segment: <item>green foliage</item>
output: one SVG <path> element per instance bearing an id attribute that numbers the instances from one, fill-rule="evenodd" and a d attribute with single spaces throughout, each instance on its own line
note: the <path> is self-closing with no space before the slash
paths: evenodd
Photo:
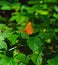
<path id="1" fill-rule="evenodd" d="M 7 50 L 7 46 L 5 42 L 0 40 L 0 49 L 3 49 Z"/>
<path id="2" fill-rule="evenodd" d="M 27 41 L 28 45 L 33 52 L 39 48 L 40 48 L 42 44 L 40 38 L 36 37 L 31 37 L 33 38 L 29 38 Z M 31 42 L 31 40 L 32 40 L 32 41 Z"/>
<path id="3" fill-rule="evenodd" d="M 36 50 L 31 56 L 32 61 L 37 65 L 41 65 L 42 63 L 42 58 L 43 54 L 41 49 L 39 47 L 39 50 Z"/>
<path id="4" fill-rule="evenodd" d="M 18 62 L 26 63 L 24 64 L 28 63 L 28 59 L 27 59 L 25 54 L 20 54 L 22 53 L 19 54 L 15 56 L 15 60 L 20 61 Z"/>
<path id="5" fill-rule="evenodd" d="M 15 34 L 11 34 L 10 36 L 9 34 L 7 38 L 11 43 L 13 45 L 18 42 L 17 38 L 19 37 Z"/>
<path id="6" fill-rule="evenodd" d="M 58 40 L 58 21 L 57 23 L 58 19 L 58 5 L 57 7 L 58 1 L 56 0 L 23 0 L 25 1 L 21 0 L 0 0 L 0 65 L 58 65 L 58 54 L 57 56 L 58 52 L 58 42 L 57 44 Z M 31 22 L 31 25 L 27 27 L 28 22 Z M 31 32 L 29 31 L 34 32 L 31 34 L 27 34 L 29 33 Z M 33 31 L 31 30 L 32 28 L 33 30 Z"/>
<path id="7" fill-rule="evenodd" d="M 49 65 L 58 65 L 58 56 L 56 56 L 56 57 L 51 59 L 47 61 Z"/>
<path id="8" fill-rule="evenodd" d="M 22 65 L 26 65 L 26 64 L 28 61 L 25 55 L 23 54 L 19 54 L 17 55 L 13 58 L 7 57 L 4 55 L 0 55 L 0 59 L 1 57 L 0 61 L 0 65 L 5 65 L 3 64 L 8 65 L 17 65 L 21 64 Z"/>

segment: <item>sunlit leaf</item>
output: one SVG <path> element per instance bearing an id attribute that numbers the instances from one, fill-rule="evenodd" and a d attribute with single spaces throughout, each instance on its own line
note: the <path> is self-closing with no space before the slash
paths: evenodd
<path id="1" fill-rule="evenodd" d="M 4 49 L 7 50 L 7 46 L 6 42 L 0 40 L 0 49 Z"/>
<path id="2" fill-rule="evenodd" d="M 11 7 L 9 6 L 4 6 L 0 8 L 3 10 L 11 10 Z"/>
<path id="3" fill-rule="evenodd" d="M 18 42 L 17 37 L 18 39 L 18 35 L 14 34 L 10 34 L 12 35 L 8 35 L 7 38 L 10 42 L 12 45 L 13 45 Z"/>

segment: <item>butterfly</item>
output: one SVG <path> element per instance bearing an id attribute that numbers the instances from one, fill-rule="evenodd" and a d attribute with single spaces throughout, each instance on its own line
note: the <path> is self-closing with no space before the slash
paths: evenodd
<path id="1" fill-rule="evenodd" d="M 29 35 L 32 35 L 34 31 L 32 25 L 32 23 L 30 22 L 28 22 L 25 28 L 25 30 L 21 30 L 21 32 L 24 32 Z"/>

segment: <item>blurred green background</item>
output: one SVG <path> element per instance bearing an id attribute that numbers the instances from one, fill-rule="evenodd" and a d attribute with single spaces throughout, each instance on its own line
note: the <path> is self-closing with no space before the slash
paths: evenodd
<path id="1" fill-rule="evenodd" d="M 58 65 L 58 1 L 56 0 L 0 0 L 0 65 Z M 21 31 L 25 31 L 26 26 L 28 22 L 31 22 L 32 27 L 33 31 L 34 29 L 33 34 L 30 35 L 25 32 L 21 32 Z"/>

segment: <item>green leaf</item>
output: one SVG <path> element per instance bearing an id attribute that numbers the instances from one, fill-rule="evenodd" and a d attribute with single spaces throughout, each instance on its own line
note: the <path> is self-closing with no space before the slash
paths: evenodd
<path id="1" fill-rule="evenodd" d="M 40 48 L 42 44 L 40 38 L 36 37 L 32 37 L 28 39 L 27 42 L 28 45 L 33 52 L 39 48 L 39 46 Z"/>
<path id="2" fill-rule="evenodd" d="M 37 65 L 41 65 L 42 63 L 42 52 L 35 51 L 31 56 L 31 58 L 34 64 Z"/>
<path id="3" fill-rule="evenodd" d="M 1 60 L 0 58 L 0 65 L 8 65 L 9 61 L 9 58 L 5 57 L 7 56 L 1 55 L 0 56 Z"/>
<path id="4" fill-rule="evenodd" d="M 28 13 L 33 14 L 34 10 L 34 8 L 28 6 L 24 6 L 24 5 L 21 7 L 23 11 L 24 9 L 27 10 Z"/>
<path id="5" fill-rule="evenodd" d="M 6 17 L 5 19 L 4 17 L 0 16 L 0 20 L 2 21 L 6 21 Z"/>
<path id="6" fill-rule="evenodd" d="M 10 34 L 12 35 L 8 35 L 7 39 L 9 40 L 12 45 L 13 45 L 18 42 L 17 37 L 18 39 L 18 35 L 14 34 Z"/>
<path id="7" fill-rule="evenodd" d="M 10 58 L 10 59 L 7 65 L 17 65 L 16 60 L 15 62 L 14 58 Z"/>
<path id="8" fill-rule="evenodd" d="M 37 4 L 39 2 L 35 1 L 29 1 L 28 4 Z"/>
<path id="9" fill-rule="evenodd" d="M 7 50 L 7 44 L 5 42 L 0 40 L 0 49 L 4 49 Z"/>
<path id="10" fill-rule="evenodd" d="M 39 34 L 39 38 L 40 37 L 42 38 L 40 39 L 47 38 L 45 39 L 50 38 L 49 34 L 44 33 L 46 32 L 40 32 Z"/>
<path id="11" fill-rule="evenodd" d="M 17 16 L 12 16 L 10 19 L 10 21 L 12 21 L 16 20 Z"/>
<path id="12" fill-rule="evenodd" d="M 38 14 L 44 15 L 48 15 L 50 13 L 48 11 L 40 10 L 37 9 L 36 12 Z"/>
<path id="13" fill-rule="evenodd" d="M 53 2 L 51 3 L 56 2 L 57 2 L 57 0 L 43 0 L 46 2 Z"/>
<path id="14" fill-rule="evenodd" d="M 18 65 L 27 65 L 23 63 L 22 63 L 18 63 Z"/>
<path id="15" fill-rule="evenodd" d="M 7 29 L 3 31 L 3 37 L 6 38 L 13 33 L 13 32 L 11 28 L 7 28 Z"/>
<path id="16" fill-rule="evenodd" d="M 2 10 L 11 10 L 11 7 L 6 5 L 6 6 L 1 7 Z"/>
<path id="17" fill-rule="evenodd" d="M 58 32 L 58 29 L 56 27 L 55 32 Z"/>
<path id="18" fill-rule="evenodd" d="M 58 6 L 54 6 L 55 11 L 58 12 Z"/>
<path id="19" fill-rule="evenodd" d="M 0 30 L 5 29 L 3 28 L 7 26 L 4 24 L 0 24 Z"/>
<path id="20" fill-rule="evenodd" d="M 20 14 L 19 14 L 16 19 L 16 22 L 21 25 L 25 25 L 27 20 L 28 20 L 28 17 L 24 16 L 23 16 Z M 22 14 L 23 14 L 23 13 L 22 12 Z"/>
<path id="21" fill-rule="evenodd" d="M 13 58 L 17 61 L 25 64 L 28 63 L 28 60 L 25 54 L 19 53 L 21 54 L 18 54 Z"/>
<path id="22" fill-rule="evenodd" d="M 1 55 L 0 53 L 0 65 L 26 65 L 26 64 L 19 61 L 18 63 L 18 59 L 16 62 L 15 58 L 11 58 L 4 55 Z M 23 56 L 23 58 L 24 58 L 24 57 Z"/>
<path id="23" fill-rule="evenodd" d="M 21 65 L 25 65 L 27 64 L 21 63 L 19 64 Z"/>
<path id="24" fill-rule="evenodd" d="M 58 14 L 54 13 L 53 16 L 56 18 L 58 18 Z"/>
<path id="25" fill-rule="evenodd" d="M 5 1 L 0 1 L 0 6 L 5 6 L 9 5 L 9 2 Z"/>
<path id="26" fill-rule="evenodd" d="M 10 20 L 11 21 L 17 20 L 16 21 L 17 23 L 21 25 L 25 25 L 27 20 L 28 20 L 28 17 L 21 15 L 24 13 L 22 12 L 21 11 L 19 15 L 19 13 L 16 15 L 11 17 Z"/>
<path id="27" fill-rule="evenodd" d="M 3 33 L 0 33 L 0 41 L 5 39 L 5 36 L 4 38 Z"/>
<path id="28" fill-rule="evenodd" d="M 28 39 L 29 38 L 28 34 L 27 34 L 23 32 L 21 32 L 21 37 L 24 39 Z"/>
<path id="29" fill-rule="evenodd" d="M 16 3 L 12 4 L 12 9 L 16 10 L 17 12 L 20 8 L 20 4 L 19 3 Z"/>
<path id="30" fill-rule="evenodd" d="M 11 58 L 4 56 L 6 55 L 0 55 L 0 59 L 1 57 L 0 61 L 0 65 L 17 65 L 17 64 L 14 59 L 15 58 Z"/>
<path id="31" fill-rule="evenodd" d="M 47 61 L 49 65 L 58 65 L 58 56 L 57 56 L 53 58 L 48 60 L 49 61 Z"/>
<path id="32" fill-rule="evenodd" d="M 20 33 L 21 30 L 25 30 L 25 26 L 23 24 L 22 26 L 18 26 L 17 28 L 19 31 Z"/>

